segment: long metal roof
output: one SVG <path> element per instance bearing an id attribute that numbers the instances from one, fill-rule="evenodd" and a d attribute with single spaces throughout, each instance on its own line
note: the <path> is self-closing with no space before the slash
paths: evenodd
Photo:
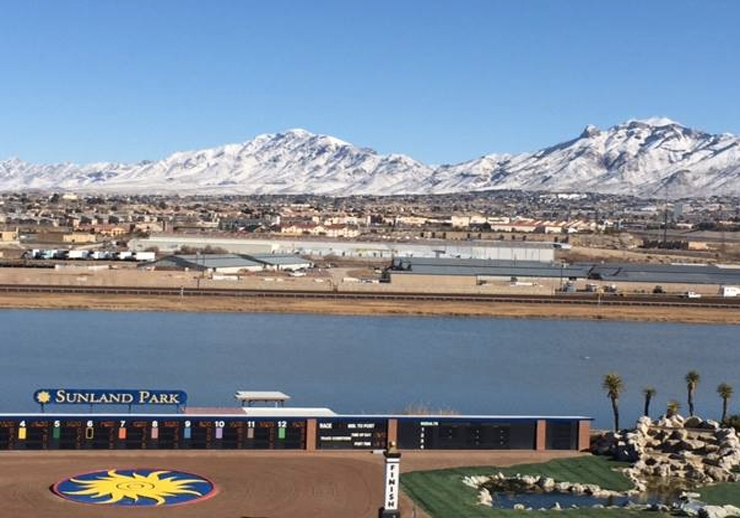
<path id="1" fill-rule="evenodd" d="M 284 265 L 309 264 L 313 263 L 309 260 L 294 254 L 250 254 L 247 256 L 259 262 L 271 265 Z"/>
<path id="2" fill-rule="evenodd" d="M 608 282 L 627 282 L 693 284 L 740 285 L 740 268 L 724 267 L 713 265 L 674 264 L 612 263 L 597 264 L 591 263 L 564 264 L 553 262 L 464 259 L 434 258 L 405 258 L 394 258 L 392 274 L 454 275 L 512 277 L 575 278 L 600 280 Z"/>
<path id="3" fill-rule="evenodd" d="M 623 282 L 669 283 L 690 284 L 709 284 L 736 285 L 740 284 L 740 269 L 719 267 L 715 265 L 703 265 L 679 264 L 663 265 L 632 263 L 608 263 L 593 266 L 589 277 L 606 281 Z"/>
<path id="4" fill-rule="evenodd" d="M 487 260 L 469 259 L 423 258 L 398 258 L 393 261 L 394 273 L 401 273 L 429 275 L 468 275 L 506 277 L 540 277 L 587 278 L 591 267 L 590 265 L 567 265 L 560 263 L 547 263 L 536 261 Z"/>

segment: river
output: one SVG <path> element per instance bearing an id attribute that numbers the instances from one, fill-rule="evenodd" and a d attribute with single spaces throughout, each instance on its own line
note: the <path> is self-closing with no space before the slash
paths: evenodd
<path id="1" fill-rule="evenodd" d="M 415 317 L 375 317 L 269 314 L 0 310 L 1 346 L 4 354 L 0 367 L 2 412 L 34 411 L 32 394 L 36 388 L 150 388 L 183 389 L 189 393 L 191 406 L 232 406 L 235 389 L 280 390 L 292 395 L 291 406 L 326 406 L 343 413 L 400 412 L 411 404 L 472 414 L 587 415 L 596 418 L 596 426 L 607 427 L 611 421 L 611 406 L 600 386 L 602 375 L 613 370 L 624 378 L 625 388 L 621 403 L 624 425 L 634 421 L 642 410 L 642 387 L 653 384 L 658 390 L 652 413 L 657 416 L 669 399 L 678 399 L 686 409 L 685 373 L 693 368 L 702 374 L 696 397 L 697 410 L 703 417 L 718 418 L 722 404 L 714 389 L 723 380 L 740 389 L 740 334 L 737 327 L 662 323 Z"/>

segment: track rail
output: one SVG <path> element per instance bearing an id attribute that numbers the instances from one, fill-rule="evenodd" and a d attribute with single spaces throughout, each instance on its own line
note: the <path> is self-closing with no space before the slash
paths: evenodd
<path id="1" fill-rule="evenodd" d="M 531 295 L 503 295 L 384 292 L 309 291 L 297 290 L 261 290 L 239 289 L 146 287 L 122 286 L 111 287 L 99 286 L 22 285 L 4 284 L 0 286 L 0 293 L 108 295 L 119 295 L 177 297 L 217 297 L 350 300 L 463 302 L 484 303 L 557 304 L 617 306 L 685 307 L 700 308 L 740 309 L 740 299 L 730 299 L 715 297 L 692 299 L 667 296 L 645 295 L 620 296 L 616 295 L 581 294 Z"/>

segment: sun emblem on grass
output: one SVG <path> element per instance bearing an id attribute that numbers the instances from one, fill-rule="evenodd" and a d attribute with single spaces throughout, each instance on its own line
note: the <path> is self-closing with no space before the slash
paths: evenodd
<path id="1" fill-rule="evenodd" d="M 126 469 L 93 472 L 66 479 L 56 484 L 52 489 L 58 496 L 81 503 L 102 504 L 121 506 L 158 506 L 191 503 L 213 495 L 215 489 L 213 484 L 205 478 L 193 474 L 176 471 L 140 469 L 136 470 Z"/>
<path id="2" fill-rule="evenodd" d="M 51 396 L 49 392 L 45 390 L 41 390 L 43 391 L 39 391 L 36 395 L 36 399 L 38 403 L 42 404 L 46 404 L 50 402 L 51 400 Z"/>

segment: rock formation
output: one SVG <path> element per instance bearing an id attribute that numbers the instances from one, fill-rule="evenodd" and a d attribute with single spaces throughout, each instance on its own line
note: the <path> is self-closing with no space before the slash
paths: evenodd
<path id="1" fill-rule="evenodd" d="M 633 431 L 605 434 L 593 444 L 594 453 L 612 455 L 615 459 L 634 463 L 624 473 L 635 485 L 638 490 L 645 490 L 652 479 L 669 479 L 680 485 L 695 487 L 708 484 L 740 480 L 740 476 L 732 470 L 740 465 L 740 439 L 734 429 L 721 427 L 717 422 L 696 417 L 685 419 L 678 415 L 670 418 L 664 417 L 654 423 L 647 417 L 641 417 Z"/>

